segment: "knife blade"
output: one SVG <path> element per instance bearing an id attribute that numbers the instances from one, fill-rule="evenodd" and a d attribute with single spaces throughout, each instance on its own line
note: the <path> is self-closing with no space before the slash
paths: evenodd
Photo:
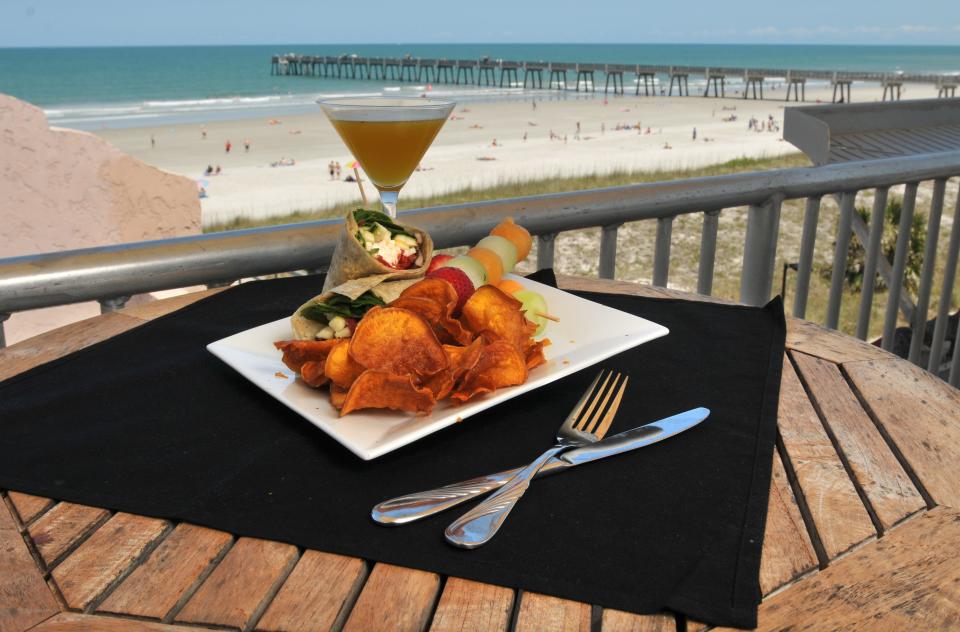
<path id="1" fill-rule="evenodd" d="M 711 410 L 700 407 L 625 431 L 584 447 L 571 450 L 551 459 L 541 469 L 536 478 L 590 462 L 631 451 L 663 440 L 696 426 L 709 416 Z M 399 497 L 379 503 L 373 509 L 371 515 L 374 521 L 384 525 L 396 526 L 408 523 L 440 512 L 501 487 L 522 468 L 516 468 L 435 489 Z"/>

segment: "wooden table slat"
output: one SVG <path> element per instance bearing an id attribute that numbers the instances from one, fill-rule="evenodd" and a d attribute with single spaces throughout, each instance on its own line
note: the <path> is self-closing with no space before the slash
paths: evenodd
<path id="1" fill-rule="evenodd" d="M 888 360 L 881 362 L 859 362 L 847 364 L 843 367 L 850 381 L 869 404 L 870 410 L 885 431 L 893 440 L 921 483 L 937 503 L 960 508 L 960 392 L 924 370 L 899 360 Z M 910 391 L 890 385 L 910 386 Z"/>
<path id="2" fill-rule="evenodd" d="M 252 538 L 240 538 L 182 609 L 175 617 L 175 621 L 228 626 L 243 629 L 265 604 L 265 600 L 284 578 L 297 560 L 297 550 L 294 546 L 277 542 Z"/>
<path id="3" fill-rule="evenodd" d="M 10 512 L 0 502 L 0 632 L 24 630 L 46 619 L 59 611 L 59 606 L 44 580 Z"/>
<path id="4" fill-rule="evenodd" d="M 55 502 L 51 499 L 42 497 L 15 491 L 8 491 L 8 498 L 14 507 L 21 522 L 27 524 Z"/>
<path id="5" fill-rule="evenodd" d="M 232 540 L 232 536 L 227 533 L 189 524 L 181 523 L 169 534 L 141 565 L 136 568 L 109 596 L 97 609 L 101 611 L 161 619 L 176 605 L 182 596 L 197 580 L 210 564 Z"/>
<path id="6" fill-rule="evenodd" d="M 832 559 L 859 543 L 877 534 L 871 519 L 804 390 L 789 360 L 784 358 L 783 372 L 778 419 L 780 434 L 790 465 L 795 473 L 797 482 L 827 558 Z"/>
<path id="7" fill-rule="evenodd" d="M 109 510 L 68 502 L 61 502 L 54 506 L 29 527 L 28 532 L 33 542 L 45 563 L 49 566 L 95 526 L 109 516 Z"/>
<path id="8" fill-rule="evenodd" d="M 821 572 L 803 579 L 789 589 L 764 601 L 759 608 L 759 630 L 793 630 L 824 629 L 849 631 L 904 630 L 956 630 L 960 624 L 958 609 L 960 602 L 960 566 L 952 553 L 960 539 L 960 513 L 945 507 L 938 507 L 908 520 L 871 545 L 853 552 Z"/>
<path id="9" fill-rule="evenodd" d="M 370 630 L 389 630 L 397 632 L 413 632 L 423 630 L 428 621 L 439 590 L 440 577 L 433 573 L 385 564 L 375 564 L 366 583 L 343 628 L 344 632 L 366 632 Z"/>
<path id="10" fill-rule="evenodd" d="M 76 322 L 43 334 L 22 341 L 0 350 L 0 381 L 4 380 L 32 368 L 86 347 L 143 324 L 144 321 L 117 313 L 111 313 Z"/>
<path id="11" fill-rule="evenodd" d="M 774 452 L 772 479 L 760 569 L 760 584 L 762 593 L 767 594 L 786 583 L 817 566 L 817 558 L 779 454 Z"/>
<path id="12" fill-rule="evenodd" d="M 257 625 L 257 630 L 283 632 L 293 632 L 334 629 L 336 623 L 346 616 L 349 605 L 359 592 L 365 573 L 364 563 L 361 559 L 308 550 L 303 555 Z"/>
<path id="13" fill-rule="evenodd" d="M 836 439 L 861 487 L 864 491 L 883 528 L 887 529 L 909 515 L 924 508 L 927 505 L 892 451 L 847 384 L 838 367 L 833 363 L 801 353 L 794 353 L 793 357 L 818 409 Z"/>
<path id="14" fill-rule="evenodd" d="M 559 632 L 591 632 L 591 606 L 585 603 L 562 599 L 556 597 L 525 591 L 521 595 L 520 605 L 515 628 L 515 632 L 535 632 L 541 630 L 549 630 Z"/>
<path id="15" fill-rule="evenodd" d="M 513 589 L 452 577 L 447 580 L 430 628 L 431 632 L 460 632 L 470 630 L 482 630 L 492 632 L 508 629 L 514 600 L 514 593 Z"/>
<path id="16" fill-rule="evenodd" d="M 205 630 L 214 630 L 214 628 L 161 624 L 163 623 L 112 617 L 65 612 L 57 615 L 30 630 L 30 632 L 195 632 Z"/>
<path id="17" fill-rule="evenodd" d="M 52 577 L 69 607 L 76 609 L 82 609 L 89 605 L 129 569 L 132 563 L 158 538 L 164 533 L 168 525 L 166 521 L 125 513 L 118 513 L 105 523 L 53 570 Z"/>
<path id="18" fill-rule="evenodd" d="M 677 628 L 676 618 L 672 614 L 639 615 L 611 609 L 605 609 L 602 614 L 601 625 L 601 632 L 675 632 Z"/>
<path id="19" fill-rule="evenodd" d="M 786 344 L 787 348 L 805 353 L 831 362 L 838 363 L 855 360 L 868 360 L 872 359 L 883 360 L 896 357 L 880 348 L 835 330 L 831 330 L 811 322 L 793 318 L 788 318 Z"/>

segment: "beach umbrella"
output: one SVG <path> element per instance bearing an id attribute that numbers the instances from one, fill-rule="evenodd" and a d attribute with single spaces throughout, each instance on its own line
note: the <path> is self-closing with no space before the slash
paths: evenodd
<path id="1" fill-rule="evenodd" d="M 354 160 L 346 166 L 351 169 L 356 169 L 360 168 L 360 165 L 358 161 Z"/>
<path id="2" fill-rule="evenodd" d="M 200 179 L 196 180 L 198 188 L 203 188 L 209 186 L 209 181 L 204 179 Z"/>

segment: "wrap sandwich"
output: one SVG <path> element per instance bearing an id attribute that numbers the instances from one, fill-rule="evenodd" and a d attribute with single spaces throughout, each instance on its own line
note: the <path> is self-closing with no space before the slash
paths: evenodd
<path id="1" fill-rule="evenodd" d="M 349 282 L 353 283 L 351 290 L 347 295 L 354 299 L 364 292 L 385 282 L 401 279 L 417 279 L 425 275 L 433 253 L 433 242 L 427 233 L 414 227 L 398 223 L 387 215 L 378 211 L 359 209 L 346 213 L 323 288 L 324 293 Z"/>
<path id="2" fill-rule="evenodd" d="M 406 288 L 420 280 L 417 278 L 382 282 L 370 289 L 362 289 L 358 294 L 355 283 L 350 282 L 314 297 L 299 307 L 290 319 L 295 338 L 299 340 L 318 340 L 349 337 L 357 323 L 369 309 L 375 306 L 385 306 L 397 298 Z"/>

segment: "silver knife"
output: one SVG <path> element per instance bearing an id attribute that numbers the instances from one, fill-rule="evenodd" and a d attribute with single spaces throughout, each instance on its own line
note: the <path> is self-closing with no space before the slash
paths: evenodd
<path id="1" fill-rule="evenodd" d="M 399 497 L 379 503 L 372 510 L 372 520 L 384 525 L 393 526 L 405 524 L 440 512 L 501 487 L 523 468 L 509 470 L 473 479 L 431 490 Z M 626 431 L 584 447 L 571 450 L 549 460 L 538 473 L 537 478 L 573 467 L 656 443 L 697 425 L 709 416 L 711 410 L 700 407 Z"/>

